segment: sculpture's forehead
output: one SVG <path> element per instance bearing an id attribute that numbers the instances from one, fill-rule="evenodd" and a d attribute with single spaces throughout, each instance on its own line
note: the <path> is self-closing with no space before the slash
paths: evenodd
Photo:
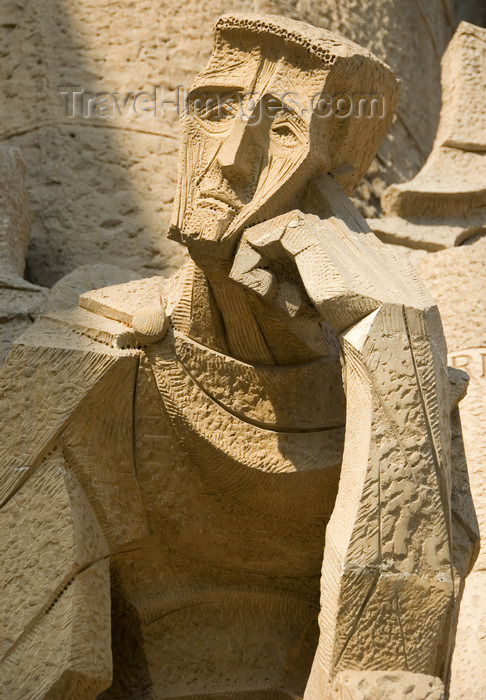
<path id="1" fill-rule="evenodd" d="M 219 89 L 226 88 L 258 93 L 270 90 L 275 93 L 290 91 L 307 95 L 314 94 L 322 90 L 328 71 L 317 58 L 304 56 L 302 51 L 297 49 L 288 51 L 282 56 L 282 46 L 277 42 L 269 42 L 262 46 L 242 41 L 238 43 L 222 42 L 216 46 L 208 65 L 196 78 L 193 88 Z"/>

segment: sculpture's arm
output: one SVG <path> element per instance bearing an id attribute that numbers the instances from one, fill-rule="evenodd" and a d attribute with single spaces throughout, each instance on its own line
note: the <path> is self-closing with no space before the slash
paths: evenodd
<path id="1" fill-rule="evenodd" d="M 292 278 L 290 267 L 282 271 L 283 252 L 291 260 L 308 297 L 322 319 L 331 324 L 339 335 L 343 352 L 347 402 L 346 440 L 338 498 L 327 531 L 323 565 L 319 644 L 305 697 L 310 699 L 326 697 L 327 683 L 336 677 L 336 692 L 353 692 L 350 685 L 364 681 L 336 674 L 347 669 L 380 672 L 373 682 L 368 672 L 365 677 L 384 693 L 397 692 L 402 683 L 410 683 L 409 672 L 422 675 L 415 677 L 415 698 L 430 697 L 432 683 L 440 698 L 441 678 L 447 674 L 454 595 L 451 548 L 449 383 L 446 368 L 445 345 L 437 309 L 412 268 L 368 232 L 355 232 L 336 219 L 324 221 L 294 212 L 249 231 L 235 259 L 233 277 L 288 310 L 272 268 L 272 258 L 280 267 L 280 277 Z M 388 671 L 403 672 L 390 679 Z M 348 690 L 337 688 L 344 682 Z"/>
<path id="2" fill-rule="evenodd" d="M 111 684 L 111 656 L 109 546 L 131 531 L 122 516 L 131 524 L 134 519 L 130 504 L 136 502 L 136 493 L 129 489 L 125 505 L 118 496 L 119 483 L 126 478 L 124 455 L 132 456 L 132 431 L 124 410 L 132 411 L 137 356 L 116 351 L 74 330 L 75 314 L 65 313 L 66 323 L 44 319 L 36 322 L 15 344 L 0 372 L 0 542 L 0 686 L 9 700 L 20 698 L 68 697 L 72 700 L 94 698 Z M 108 531 L 109 517 L 105 517 L 102 530 L 99 517 L 115 501 L 115 527 Z M 118 479 L 110 478 L 109 468 Z"/>
<path id="3" fill-rule="evenodd" d="M 447 669 L 454 599 L 450 513 L 450 439 L 446 374 L 444 365 L 434 347 L 431 313 L 403 306 L 383 306 L 342 335 L 347 393 L 346 440 L 338 498 L 326 535 L 321 587 L 320 640 L 307 697 L 323 697 L 319 690 L 327 679 L 346 669 L 393 671 L 399 670 L 441 677 Z M 416 687 L 414 697 L 421 698 L 428 689 L 428 679 L 422 688 Z M 352 687 L 353 679 L 338 678 L 335 683 Z"/>

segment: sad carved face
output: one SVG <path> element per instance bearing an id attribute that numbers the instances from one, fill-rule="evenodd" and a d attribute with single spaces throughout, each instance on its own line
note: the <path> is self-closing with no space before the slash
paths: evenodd
<path id="1" fill-rule="evenodd" d="M 189 94 L 185 112 L 182 117 L 183 140 L 180 154 L 178 191 L 171 226 L 171 235 L 185 244 L 193 256 L 202 253 L 228 258 L 244 227 L 287 211 L 312 176 L 319 172 L 326 172 L 329 165 L 328 148 L 322 124 L 317 124 L 313 106 L 318 99 L 326 78 L 326 71 L 316 58 L 299 55 L 299 66 L 294 57 L 285 55 L 279 39 L 269 40 L 264 47 L 246 45 L 243 38 L 239 41 L 219 42 L 209 64 L 196 80 Z"/>

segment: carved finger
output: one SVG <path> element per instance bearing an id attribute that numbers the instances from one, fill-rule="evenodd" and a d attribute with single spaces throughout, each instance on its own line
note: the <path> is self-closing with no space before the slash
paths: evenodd
<path id="1" fill-rule="evenodd" d="M 315 318 L 317 313 L 307 296 L 299 278 L 293 258 L 281 245 L 280 239 L 286 228 L 277 229 L 263 224 L 249 230 L 241 240 L 233 265 L 230 277 L 255 293 L 281 311 L 286 317 Z"/>
<path id="2" fill-rule="evenodd" d="M 232 266 L 230 277 L 266 301 L 270 301 L 275 295 L 278 286 L 277 279 L 273 272 L 265 267 L 264 257 L 246 240 L 243 240 L 239 247 Z"/>

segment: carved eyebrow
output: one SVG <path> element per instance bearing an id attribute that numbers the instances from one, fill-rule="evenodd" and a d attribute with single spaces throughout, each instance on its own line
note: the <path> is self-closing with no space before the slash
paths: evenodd
<path id="1" fill-rule="evenodd" d="M 282 97 L 272 93 L 267 93 L 264 97 L 270 98 L 274 100 L 284 109 L 294 114 L 297 114 L 295 107 L 292 103 L 289 103 L 287 98 L 282 99 Z"/>
<path id="2" fill-rule="evenodd" d="M 282 100 L 282 96 L 271 92 L 267 92 L 264 97 L 273 99 L 284 109 L 289 112 L 291 116 L 301 117 L 296 104 L 289 99 L 291 97 L 286 95 Z M 290 94 L 298 97 L 298 94 L 293 92 Z"/>
<path id="3" fill-rule="evenodd" d="M 245 88 L 240 85 L 229 84 L 219 83 L 208 83 L 206 84 L 198 84 L 193 88 L 189 92 L 190 95 L 199 94 L 206 94 L 212 92 L 216 94 L 225 93 L 225 92 L 229 93 L 233 92 L 240 93 L 245 91 Z"/>

